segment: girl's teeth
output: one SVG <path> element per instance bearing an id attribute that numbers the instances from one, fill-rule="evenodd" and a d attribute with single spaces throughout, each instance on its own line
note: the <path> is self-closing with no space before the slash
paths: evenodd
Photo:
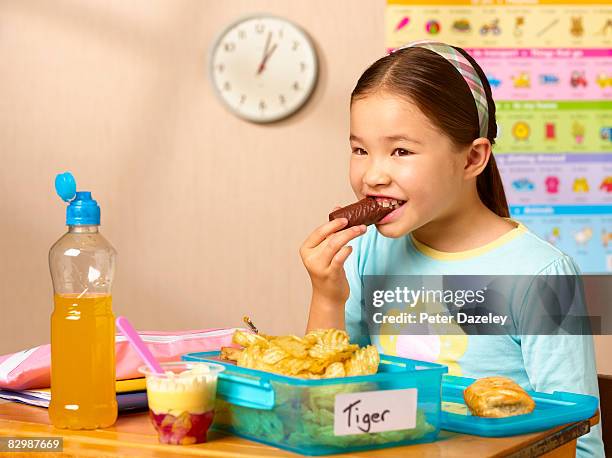
<path id="1" fill-rule="evenodd" d="M 379 198 L 381 199 L 377 199 L 380 205 L 384 208 L 395 208 L 400 206 L 400 201 L 399 201 L 395 199 L 391 199 Z"/>

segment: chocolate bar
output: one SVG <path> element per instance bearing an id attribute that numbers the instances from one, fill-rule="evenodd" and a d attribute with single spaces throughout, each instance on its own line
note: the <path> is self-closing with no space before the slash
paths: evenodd
<path id="1" fill-rule="evenodd" d="M 397 207 L 389 203 L 382 203 L 371 197 L 367 197 L 357 202 L 341 208 L 329 214 L 329 221 L 339 218 L 348 218 L 348 223 L 346 227 L 350 227 L 364 224 L 367 225 L 375 224 L 391 212 Z"/>

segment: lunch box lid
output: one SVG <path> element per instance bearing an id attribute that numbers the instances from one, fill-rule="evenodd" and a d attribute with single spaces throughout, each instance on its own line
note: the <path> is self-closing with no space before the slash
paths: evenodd
<path id="1" fill-rule="evenodd" d="M 463 397 L 464 390 L 477 379 L 445 375 L 442 381 L 442 407 L 441 428 L 450 431 L 488 437 L 503 437 L 545 430 L 564 424 L 577 422 L 592 417 L 598 408 L 598 398 L 593 396 L 559 391 L 551 393 L 544 393 L 532 391 L 526 391 L 535 400 L 535 408 L 532 413 L 502 418 L 485 418 L 471 415 Z"/>

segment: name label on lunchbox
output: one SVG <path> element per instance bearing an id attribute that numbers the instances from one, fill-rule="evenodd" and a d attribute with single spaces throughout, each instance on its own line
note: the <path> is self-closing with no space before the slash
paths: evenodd
<path id="1" fill-rule="evenodd" d="M 371 433 L 415 428 L 416 424 L 417 400 L 417 388 L 390 390 L 339 394 L 335 396 L 334 417 L 334 432 L 336 436 Z"/>

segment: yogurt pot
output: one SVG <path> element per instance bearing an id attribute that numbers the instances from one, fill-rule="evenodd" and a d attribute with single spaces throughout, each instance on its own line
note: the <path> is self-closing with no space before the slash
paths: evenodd
<path id="1" fill-rule="evenodd" d="M 208 430 L 213 422 L 218 372 L 225 370 L 222 365 L 211 363 L 173 362 L 160 364 L 165 374 L 160 375 L 154 373 L 146 366 L 141 366 L 138 370 L 146 376 L 147 393 L 150 419 L 158 433 L 159 442 L 167 444 L 184 445 L 206 442 Z"/>

